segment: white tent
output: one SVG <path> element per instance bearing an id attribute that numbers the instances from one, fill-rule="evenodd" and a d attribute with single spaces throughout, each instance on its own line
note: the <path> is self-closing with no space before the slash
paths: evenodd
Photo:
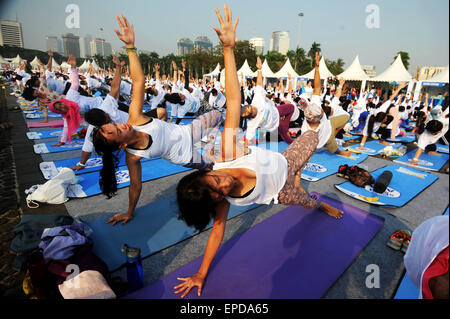
<path id="1" fill-rule="evenodd" d="M 52 56 L 52 70 L 55 70 L 60 67 L 60 66 Z"/>
<path id="2" fill-rule="evenodd" d="M 17 65 L 23 61 L 25 61 L 25 60 L 21 58 L 19 54 L 15 57 L 15 58 L 11 60 L 11 64 Z"/>
<path id="3" fill-rule="evenodd" d="M 264 78 L 276 78 L 276 77 L 275 73 L 271 70 L 268 64 L 267 59 L 266 58 L 262 66 L 262 74 Z"/>
<path id="4" fill-rule="evenodd" d="M 449 83 L 449 66 L 447 66 L 444 70 L 440 72 L 433 77 L 422 82 L 422 85 L 425 86 L 444 86 L 444 85 Z"/>
<path id="5" fill-rule="evenodd" d="M 91 64 L 89 60 L 85 60 L 81 66 L 78 68 L 81 70 L 85 70 L 89 68 L 90 64 Z"/>
<path id="6" fill-rule="evenodd" d="M 289 74 L 291 77 L 298 78 L 299 76 L 295 71 L 292 66 L 290 62 L 289 57 L 283 66 L 275 75 L 276 78 L 283 78 L 288 77 Z"/>
<path id="7" fill-rule="evenodd" d="M 61 68 L 66 69 L 70 68 L 71 67 L 67 62 L 63 62 L 60 66 Z"/>
<path id="8" fill-rule="evenodd" d="M 334 77 L 334 76 L 329 70 L 326 65 L 324 57 L 322 57 L 319 63 L 319 67 L 320 79 L 324 80 L 330 77 Z M 310 72 L 304 75 L 300 76 L 298 76 L 302 79 L 314 79 L 315 69 L 314 67 Z"/>
<path id="9" fill-rule="evenodd" d="M 346 80 L 353 81 L 362 81 L 369 80 L 370 78 L 362 68 L 359 60 L 359 56 L 357 55 L 354 60 L 352 64 L 342 73 L 338 75 L 337 74 L 337 78 L 342 78 Z"/>
<path id="10" fill-rule="evenodd" d="M 412 77 L 406 69 L 401 59 L 401 55 L 399 54 L 394 62 L 383 72 L 379 75 L 375 77 L 370 79 L 369 81 L 384 82 L 395 82 L 412 81 L 413 79 Z"/>
<path id="11" fill-rule="evenodd" d="M 256 77 L 256 72 L 253 72 L 250 68 L 246 59 L 244 63 L 242 66 L 237 72 L 240 78 L 242 73 L 244 77 Z"/>
<path id="12" fill-rule="evenodd" d="M 94 71 L 95 70 L 101 69 L 100 68 L 95 61 L 94 59 L 92 63 L 91 63 L 93 67 Z"/>
<path id="13" fill-rule="evenodd" d="M 6 60 L 0 55 L 0 64 L 7 64 L 10 63 Z"/>
<path id="14" fill-rule="evenodd" d="M 30 63 L 30 65 L 34 68 L 38 68 L 39 66 L 38 59 L 36 55 L 35 57 Z"/>
<path id="15" fill-rule="evenodd" d="M 211 73 L 203 75 L 203 77 L 208 77 L 212 78 L 213 77 L 217 77 L 220 73 L 220 64 L 218 63 L 216 67 Z"/>

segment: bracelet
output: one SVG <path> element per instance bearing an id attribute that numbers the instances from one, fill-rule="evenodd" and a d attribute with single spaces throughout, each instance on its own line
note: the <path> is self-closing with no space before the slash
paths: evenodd
<path id="1" fill-rule="evenodd" d="M 86 165 L 81 163 L 82 162 L 78 162 L 77 165 L 78 166 L 80 166 L 84 168 L 85 166 L 86 168 Z"/>
<path id="2" fill-rule="evenodd" d="M 135 52 L 138 50 L 134 47 L 132 48 L 126 48 L 126 52 Z"/>
<path id="3" fill-rule="evenodd" d="M 418 161 L 418 158 L 413 158 L 413 161 Z"/>

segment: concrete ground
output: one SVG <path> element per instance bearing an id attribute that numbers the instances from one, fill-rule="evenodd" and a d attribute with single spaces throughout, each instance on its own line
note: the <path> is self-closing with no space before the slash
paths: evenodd
<path id="1" fill-rule="evenodd" d="M 387 248 L 386 243 L 393 232 L 398 229 L 414 230 L 418 225 L 430 217 L 441 215 L 448 206 L 449 182 L 448 173 L 444 173 L 448 167 L 448 162 L 439 173 L 431 173 L 440 178 L 402 208 L 382 208 L 356 200 L 337 190 L 334 186 L 345 181 L 334 175 L 316 182 L 301 182 L 308 192 L 317 192 L 339 200 L 384 218 L 385 222 L 381 230 L 341 276 L 334 283 L 322 298 L 329 299 L 390 299 L 395 292 L 404 272 L 403 253 Z M 41 184 L 45 182 L 39 170 L 38 162 L 78 157 L 81 151 L 74 151 L 41 155 L 34 154 L 32 146 L 35 142 L 28 140 L 25 134 L 27 130 L 23 113 L 9 113 L 10 120 L 13 124 L 12 139 L 16 161 L 20 201 L 24 214 L 36 214 L 36 210 L 29 210 L 24 203 L 24 190 L 35 184 Z M 210 231 L 208 230 L 159 252 L 143 260 L 145 282 L 147 286 L 203 254 Z M 71 200 L 63 205 L 42 206 L 38 210 L 40 214 L 62 214 L 67 213 L 73 216 L 83 215 L 84 219 L 94 219 L 100 216 L 108 216 L 118 212 L 126 211 L 128 204 L 128 188 L 118 190 L 118 195 L 108 200 L 102 195 L 93 196 L 88 198 Z M 254 226 L 285 208 L 281 205 L 261 206 L 228 221 L 224 242 Z M 190 172 L 186 172 L 143 183 L 142 194 L 137 207 L 156 201 L 174 196 L 177 182 Z M 374 264 L 380 267 L 380 288 L 366 288 L 365 282 L 368 275 L 366 267 Z M 370 157 L 362 163 L 371 171 L 392 163 L 392 160 Z M 121 277 L 126 281 L 126 270 L 123 268 L 116 271 L 111 275 Z M 8 95 L 8 106 L 15 105 L 15 98 Z M 36 142 L 56 141 L 56 138 Z M 415 147 L 409 144 L 408 151 Z"/>

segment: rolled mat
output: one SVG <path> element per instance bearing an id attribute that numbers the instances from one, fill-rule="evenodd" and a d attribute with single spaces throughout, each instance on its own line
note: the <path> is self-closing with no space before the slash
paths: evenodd
<path id="1" fill-rule="evenodd" d="M 72 139 L 71 144 L 67 144 L 60 146 L 50 146 L 58 143 L 57 141 L 44 143 L 41 143 L 33 145 L 34 151 L 37 154 L 43 154 L 61 152 L 72 150 L 81 149 L 84 143 L 84 139 L 79 139 L 77 140 L 73 140 Z"/>
<path id="2" fill-rule="evenodd" d="M 412 165 L 411 162 L 415 156 L 416 149 L 393 161 L 397 163 L 421 169 L 433 171 L 439 171 L 446 163 L 450 159 L 448 154 L 441 153 L 437 155 L 434 155 L 423 152 L 420 157 L 418 161 L 418 165 Z"/>
<path id="3" fill-rule="evenodd" d="M 142 173 L 142 182 L 156 179 L 187 171 L 191 169 L 171 163 L 168 161 L 160 158 L 141 163 Z M 81 180 L 78 184 L 71 185 L 68 191 L 67 196 L 70 198 L 81 198 L 101 194 L 102 192 L 99 185 L 99 171 L 94 171 L 94 172 L 78 175 Z M 127 166 L 119 166 L 116 171 L 117 185 L 118 189 L 126 187 L 130 185 L 129 172 Z"/>
<path id="4" fill-rule="evenodd" d="M 196 299 L 242 299 L 246 298 L 257 299 L 314 299 L 321 298 L 383 226 L 385 219 L 349 205 L 316 193 L 311 193 L 311 195 L 344 211 L 343 219 L 337 220 L 318 210 L 308 210 L 295 205 L 283 210 L 241 234 L 232 238 L 222 245 L 211 265 L 207 279 L 204 285 L 202 295 L 198 297 L 196 288 L 192 289 L 185 298 Z M 175 296 L 173 287 L 181 282 L 176 278 L 191 276 L 197 272 L 203 259 L 201 256 L 158 281 L 125 297 L 127 299 L 161 299 L 180 298 L 180 294 Z"/>
<path id="5" fill-rule="evenodd" d="M 301 178 L 305 180 L 312 181 L 317 181 L 333 174 L 337 173 L 340 165 L 346 165 L 353 166 L 358 164 L 364 161 L 369 155 L 363 154 L 358 154 L 352 153 L 350 157 L 345 157 L 340 155 L 334 154 L 329 153 L 327 150 L 323 152 L 319 153 L 314 153 L 311 159 L 306 165 L 302 172 Z"/>
<path id="6" fill-rule="evenodd" d="M 371 187 L 363 188 L 355 185 L 348 181 L 335 186 L 337 189 L 354 198 L 371 204 L 398 207 L 402 207 L 437 180 L 437 177 L 429 173 L 413 169 L 395 165 L 389 165 L 378 169 L 370 173 L 376 181 L 384 171 L 390 171 L 393 175 L 388 188 L 383 194 L 379 194 L 373 191 Z"/>
<path id="7" fill-rule="evenodd" d="M 109 224 L 106 224 L 107 218 L 98 219 L 92 222 L 85 222 L 93 232 L 90 236 L 94 243 L 94 253 L 102 259 L 107 264 L 108 268 L 112 271 L 122 266 L 126 261 L 126 257 L 121 251 L 122 245 L 126 243 L 131 247 L 137 247 L 141 249 L 141 256 L 146 257 L 192 236 L 196 233 L 195 229 L 189 227 L 182 221 L 178 219 L 179 212 L 175 196 L 171 198 L 151 203 L 136 209 L 133 218 L 126 225 L 118 224 L 113 227 Z M 228 218 L 232 218 L 240 214 L 258 206 L 259 205 L 251 205 L 249 206 L 231 206 Z M 207 227 L 208 230 L 212 226 L 212 222 Z M 83 221 L 82 216 L 79 220 Z"/>

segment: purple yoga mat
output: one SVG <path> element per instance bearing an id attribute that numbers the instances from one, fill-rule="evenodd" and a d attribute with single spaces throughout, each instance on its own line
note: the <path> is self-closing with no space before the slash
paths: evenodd
<path id="1" fill-rule="evenodd" d="M 62 121 L 64 120 L 50 120 L 46 123 L 42 123 L 38 121 L 29 121 L 28 120 L 27 125 L 29 128 L 44 127 L 62 127 L 64 122 Z"/>
<path id="2" fill-rule="evenodd" d="M 383 218 L 319 194 L 311 192 L 311 195 L 344 211 L 343 219 L 337 220 L 318 210 L 307 210 L 295 205 L 283 210 L 243 233 L 231 239 L 221 246 L 211 266 L 201 296 L 197 297 L 197 287 L 193 288 L 185 298 L 196 299 L 320 299 L 377 233 L 385 222 Z M 180 298 L 180 294 L 175 296 L 173 287 L 179 284 L 177 277 L 187 277 L 196 273 L 201 264 L 203 255 L 158 281 L 125 297 L 129 299 L 161 299 Z"/>

